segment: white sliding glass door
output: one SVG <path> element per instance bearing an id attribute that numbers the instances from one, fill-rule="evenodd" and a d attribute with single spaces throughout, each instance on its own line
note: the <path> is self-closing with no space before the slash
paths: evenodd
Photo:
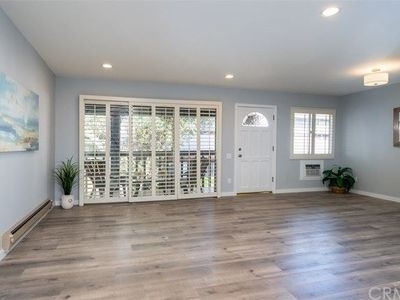
<path id="1" fill-rule="evenodd" d="M 87 203 L 164 200 L 210 196 L 218 196 L 220 171 L 219 162 L 219 122 L 220 104 L 215 102 L 185 105 L 175 101 L 162 101 L 111 97 L 81 96 L 80 157 L 80 166 L 83 174 L 80 187 L 80 204 Z"/>

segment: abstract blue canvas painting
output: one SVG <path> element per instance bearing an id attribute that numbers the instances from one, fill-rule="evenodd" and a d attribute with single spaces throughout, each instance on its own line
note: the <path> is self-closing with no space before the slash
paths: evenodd
<path id="1" fill-rule="evenodd" d="M 2 72 L 0 72 L 0 152 L 21 151 L 33 151 L 39 149 L 39 96 L 33 92 L 25 88 L 13 79 Z"/>

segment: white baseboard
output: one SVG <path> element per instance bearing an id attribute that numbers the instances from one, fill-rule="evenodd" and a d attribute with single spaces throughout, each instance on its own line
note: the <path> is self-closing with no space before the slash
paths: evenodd
<path id="1" fill-rule="evenodd" d="M 395 197 L 386 195 L 373 193 L 365 191 L 352 189 L 351 191 L 352 193 L 362 195 L 367 196 L 384 200 L 392 201 L 396 202 L 400 202 L 400 198 L 399 197 Z"/>
<path id="2" fill-rule="evenodd" d="M 234 192 L 222 192 L 221 195 L 221 197 L 230 197 L 238 195 Z"/>
<path id="3" fill-rule="evenodd" d="M 316 192 L 327 191 L 327 188 L 325 187 L 319 187 L 317 188 L 300 188 L 282 189 L 276 189 L 275 193 L 277 194 L 288 193 L 297 193 L 312 192 Z"/>
<path id="4" fill-rule="evenodd" d="M 4 250 L 0 250 L 0 261 L 6 256 L 6 252 L 5 254 Z"/>
<path id="5" fill-rule="evenodd" d="M 276 189 L 274 193 L 273 191 L 274 194 L 289 193 L 295 193 L 312 192 L 316 192 L 325 191 L 329 190 L 325 187 L 321 187 L 317 188 L 302 188 L 284 189 Z M 237 193 L 233 192 L 223 192 L 221 195 L 221 197 L 228 197 L 237 196 Z"/>

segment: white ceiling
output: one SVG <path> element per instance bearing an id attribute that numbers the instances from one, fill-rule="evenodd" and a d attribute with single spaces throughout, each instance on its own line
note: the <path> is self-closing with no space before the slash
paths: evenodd
<path id="1" fill-rule="evenodd" d="M 1 1 L 0 6 L 57 75 L 142 81 L 195 84 L 332 95 L 342 95 L 364 90 L 362 83 L 362 75 L 377 66 L 390 72 L 390 83 L 400 82 L 400 1 L 300 1 L 217 1 L 198 0 L 192 1 Z M 331 18 L 322 18 L 321 11 L 332 3 L 341 7 L 341 13 Z M 102 62 L 110 62 L 115 67 L 108 71 L 101 68 Z M 223 78 L 226 73 L 236 74 L 230 82 Z"/>

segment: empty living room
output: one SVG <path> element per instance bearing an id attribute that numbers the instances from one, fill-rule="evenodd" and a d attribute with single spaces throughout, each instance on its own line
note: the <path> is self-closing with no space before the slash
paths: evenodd
<path id="1" fill-rule="evenodd" d="M 390 0 L 349 1 L 303 0 L 73 0 L 0 0 L 0 299 L 145 299 L 382 300 L 400 300 L 400 1 Z"/>

